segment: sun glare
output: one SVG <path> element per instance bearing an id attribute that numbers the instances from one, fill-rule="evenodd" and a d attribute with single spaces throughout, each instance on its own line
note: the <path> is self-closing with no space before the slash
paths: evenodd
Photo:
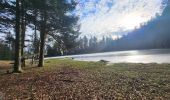
<path id="1" fill-rule="evenodd" d="M 135 27 L 139 27 L 141 23 L 145 22 L 145 19 L 138 15 L 139 14 L 131 13 L 133 14 L 129 14 L 122 18 L 121 22 L 120 23 L 127 29 L 134 29 Z"/>

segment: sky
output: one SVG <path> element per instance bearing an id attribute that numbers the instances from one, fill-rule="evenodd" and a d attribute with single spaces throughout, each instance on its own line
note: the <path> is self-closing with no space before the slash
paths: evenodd
<path id="1" fill-rule="evenodd" d="M 82 33 L 81 36 L 87 35 L 88 36 L 94 36 L 98 37 L 107 36 L 112 36 L 113 40 L 114 39 L 118 37 L 121 37 L 121 35 L 126 33 L 136 28 L 139 28 L 140 24 L 147 22 L 153 18 L 155 18 L 156 15 L 161 15 L 166 5 L 163 5 L 163 2 L 165 2 L 168 0 L 77 0 L 78 4 L 75 11 L 78 16 L 80 17 L 79 24 L 81 25 L 80 32 Z"/>
<path id="2" fill-rule="evenodd" d="M 117 36 L 121 36 L 122 34 L 132 30 L 136 28 L 139 28 L 140 24 L 147 22 L 153 18 L 155 18 L 156 15 L 161 15 L 165 6 L 164 4 L 163 6 L 163 2 L 165 2 L 168 0 L 78 0 L 78 4 L 76 8 L 76 13 L 80 18 L 79 23 L 81 26 L 80 32 L 81 32 L 84 37 L 84 35 L 93 36 L 98 36 L 96 37 L 105 36 L 109 35 L 108 36 L 112 35 L 113 37 Z"/>

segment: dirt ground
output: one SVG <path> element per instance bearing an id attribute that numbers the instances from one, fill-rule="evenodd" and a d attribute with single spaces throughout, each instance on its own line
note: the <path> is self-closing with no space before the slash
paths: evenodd
<path id="1" fill-rule="evenodd" d="M 107 65 L 103 63 L 99 62 L 84 62 L 69 60 L 59 60 L 53 59 L 55 60 L 49 60 L 45 61 L 45 67 L 41 68 L 33 67 L 26 68 L 24 73 L 18 74 L 1 74 L 0 79 L 0 96 L 2 93 L 4 98 L 14 100 L 12 99 L 23 100 L 51 100 L 55 99 L 60 100 L 111 100 L 115 99 L 122 100 L 130 100 L 128 99 L 143 100 L 153 99 L 160 100 L 166 100 L 170 99 L 170 65 L 168 64 L 119 64 Z M 7 67 L 7 62 L 1 62 Z"/>

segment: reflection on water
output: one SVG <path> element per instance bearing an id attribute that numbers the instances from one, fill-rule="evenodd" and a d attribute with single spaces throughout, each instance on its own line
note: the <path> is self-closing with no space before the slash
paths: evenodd
<path id="1" fill-rule="evenodd" d="M 111 62 L 112 63 L 131 62 L 129 63 L 170 63 L 170 49 L 156 49 L 152 50 L 141 50 L 125 51 L 112 52 L 98 53 L 92 54 L 76 55 L 68 56 L 56 57 L 53 58 L 73 57 L 75 60 L 86 61 L 93 61 L 106 60 Z"/>
<path id="2" fill-rule="evenodd" d="M 94 61 L 105 60 L 109 61 L 113 63 L 127 62 L 136 63 L 170 63 L 170 54 L 166 55 L 167 54 L 159 54 L 157 55 L 140 55 L 124 56 L 114 56 L 110 57 L 112 56 L 108 57 L 82 57 L 84 56 L 80 57 L 75 57 L 76 60 L 87 61 Z"/>

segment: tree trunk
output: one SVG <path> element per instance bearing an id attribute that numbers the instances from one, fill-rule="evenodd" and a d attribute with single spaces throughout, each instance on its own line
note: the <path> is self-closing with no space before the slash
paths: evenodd
<path id="1" fill-rule="evenodd" d="M 16 26 L 14 27 L 16 27 L 15 31 L 16 31 L 15 35 L 16 33 L 15 46 L 15 61 L 14 68 L 13 72 L 22 72 L 21 65 L 21 38 L 20 27 L 21 29 L 20 24 L 20 1 L 18 0 L 16 0 Z"/>
<path id="2" fill-rule="evenodd" d="M 34 53 L 36 56 L 40 55 L 38 54 L 39 52 L 39 47 L 40 45 L 39 40 L 37 36 L 37 20 L 36 22 L 37 18 L 37 9 L 35 9 L 34 12 L 35 17 L 34 20 L 34 40 L 33 45 L 34 49 Z M 39 57 L 37 57 L 37 58 L 38 58 Z"/>
<path id="3" fill-rule="evenodd" d="M 39 61 L 38 67 L 43 67 L 44 65 L 44 54 L 45 40 L 45 36 L 46 38 L 44 31 L 44 29 L 43 29 L 40 34 L 40 41 L 41 39 L 40 44 L 40 48 Z"/>
<path id="4" fill-rule="evenodd" d="M 40 48 L 39 61 L 38 67 L 43 67 L 44 65 L 44 51 L 46 36 L 46 27 L 47 17 L 47 13 L 45 8 L 42 15 L 41 31 L 40 34 Z M 46 2 L 45 1 L 45 3 L 46 3 Z"/>
<path id="5" fill-rule="evenodd" d="M 22 36 L 21 43 L 21 54 L 22 60 L 21 58 L 22 67 L 25 67 L 25 57 L 24 53 L 25 43 L 25 38 L 26 24 L 25 13 L 24 4 L 24 0 L 22 0 L 21 3 L 21 18 L 22 16 L 21 21 L 21 38 Z"/>

